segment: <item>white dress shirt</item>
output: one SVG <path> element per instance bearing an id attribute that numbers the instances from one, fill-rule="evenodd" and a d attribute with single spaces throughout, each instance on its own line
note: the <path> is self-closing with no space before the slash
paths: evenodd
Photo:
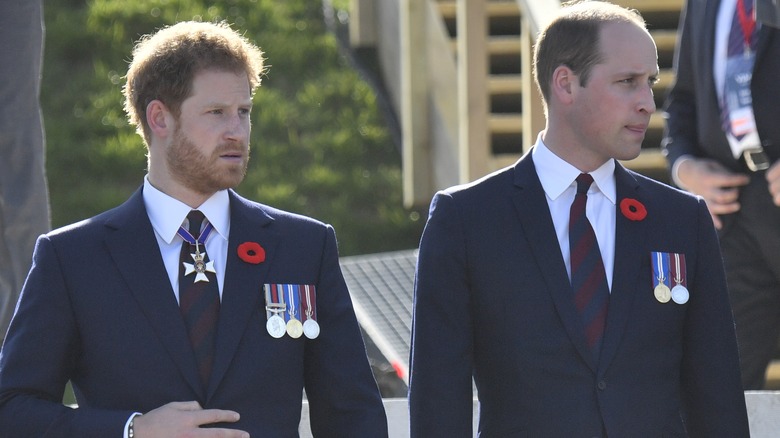
<path id="1" fill-rule="evenodd" d="M 163 261 L 174 293 L 178 302 L 179 297 L 178 286 L 180 255 L 183 239 L 176 233 L 192 208 L 155 188 L 149 183 L 148 176 L 144 178 L 143 197 L 146 209 L 157 239 Z M 197 208 L 204 214 L 207 220 L 214 227 L 205 244 L 208 257 L 213 261 L 221 299 L 225 276 L 229 230 L 230 228 L 229 198 L 227 190 L 223 190 L 214 194 L 210 198 Z"/>
<path id="2" fill-rule="evenodd" d="M 532 152 L 532 158 L 544 191 L 555 229 L 559 245 L 568 274 L 571 280 L 571 269 L 568 226 L 571 206 L 576 193 L 576 178 L 582 172 L 553 153 L 544 145 L 540 134 Z M 616 218 L 616 188 L 614 175 L 615 161 L 611 159 L 590 174 L 594 180 L 588 191 L 586 209 L 586 215 L 594 230 L 601 253 L 608 285 L 611 291 L 614 261 L 615 226 Z"/>
<path id="3" fill-rule="evenodd" d="M 716 91 L 719 101 L 723 98 L 723 93 L 725 80 L 728 45 L 733 18 L 736 10 L 736 0 L 722 0 L 718 12 L 715 29 L 715 44 L 713 58 L 713 75 Z"/>

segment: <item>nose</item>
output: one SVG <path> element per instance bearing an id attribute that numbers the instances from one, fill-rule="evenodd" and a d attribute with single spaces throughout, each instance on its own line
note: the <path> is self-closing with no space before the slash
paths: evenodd
<path id="1" fill-rule="evenodd" d="M 247 142 L 251 129 L 251 124 L 248 115 L 234 114 L 228 118 L 225 134 L 227 140 L 245 143 Z"/>
<path id="2" fill-rule="evenodd" d="M 654 96 L 651 83 L 646 86 L 639 91 L 638 102 L 638 110 L 642 112 L 646 112 L 650 115 L 656 111 L 656 106 Z"/>

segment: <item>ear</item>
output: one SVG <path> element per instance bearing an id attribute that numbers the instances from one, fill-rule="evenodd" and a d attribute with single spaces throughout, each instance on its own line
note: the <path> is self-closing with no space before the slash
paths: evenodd
<path id="1" fill-rule="evenodd" d="M 578 82 L 578 78 L 570 68 L 564 65 L 556 67 L 552 75 L 551 86 L 551 93 L 555 99 L 565 103 L 571 102 L 574 97 L 575 86 Z"/>
<path id="2" fill-rule="evenodd" d="M 146 112 L 146 120 L 153 136 L 166 137 L 173 132 L 175 125 L 175 119 L 172 113 L 162 101 L 158 100 L 153 100 L 147 105 Z"/>

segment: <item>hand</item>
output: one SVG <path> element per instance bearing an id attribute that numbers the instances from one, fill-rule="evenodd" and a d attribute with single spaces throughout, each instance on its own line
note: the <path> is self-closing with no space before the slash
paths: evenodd
<path id="1" fill-rule="evenodd" d="M 773 199 L 774 204 L 780 207 L 780 161 L 773 164 L 767 171 L 765 175 L 768 182 L 769 191 Z"/>
<path id="2" fill-rule="evenodd" d="M 718 215 L 734 213 L 740 209 L 738 188 L 749 183 L 749 177 L 743 174 L 733 173 L 714 160 L 690 157 L 684 157 L 677 167 L 677 181 L 682 188 L 702 197 L 706 202 L 716 228 L 720 229 L 722 225 Z M 780 192 L 780 181 L 778 181 L 778 189 Z"/>
<path id="3" fill-rule="evenodd" d="M 205 410 L 195 401 L 188 402 L 172 402 L 151 411 L 134 419 L 134 437 L 139 438 L 183 438 L 187 437 L 214 438 L 249 438 L 249 433 L 239 430 L 214 428 L 200 429 L 199 426 L 209 424 L 224 422 L 235 422 L 239 420 L 239 414 L 233 411 L 212 409 Z"/>

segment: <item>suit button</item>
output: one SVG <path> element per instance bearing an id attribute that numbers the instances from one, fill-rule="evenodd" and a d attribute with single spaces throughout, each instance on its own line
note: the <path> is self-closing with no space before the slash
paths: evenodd
<path id="1" fill-rule="evenodd" d="M 604 390 L 607 388 L 607 384 L 606 381 L 602 380 L 597 383 L 598 390 Z"/>

